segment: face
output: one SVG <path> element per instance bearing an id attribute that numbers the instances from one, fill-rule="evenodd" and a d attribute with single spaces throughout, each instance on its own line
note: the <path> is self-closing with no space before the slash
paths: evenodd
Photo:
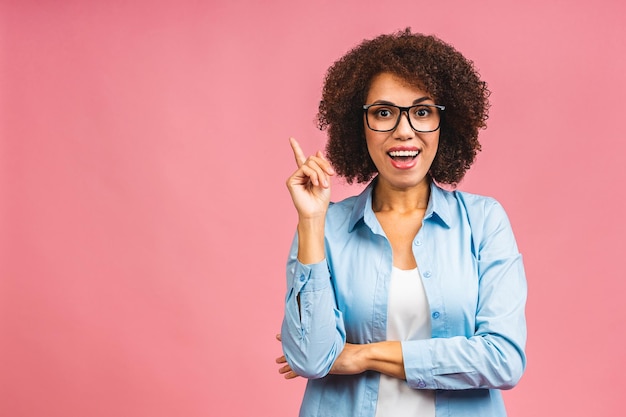
<path id="1" fill-rule="evenodd" d="M 425 133 L 416 132 L 409 123 L 407 113 L 403 113 L 398 124 L 394 130 L 387 132 L 379 132 L 371 130 L 367 125 L 365 115 L 363 120 L 368 151 L 379 173 L 378 178 L 379 186 L 389 186 L 395 189 L 404 190 L 428 184 L 427 175 L 437 151 L 440 131 Z M 427 93 L 409 84 L 401 78 L 389 73 L 381 73 L 373 78 L 367 97 L 366 104 L 393 104 L 398 106 L 407 107 L 416 104 L 435 104 L 433 98 Z"/>

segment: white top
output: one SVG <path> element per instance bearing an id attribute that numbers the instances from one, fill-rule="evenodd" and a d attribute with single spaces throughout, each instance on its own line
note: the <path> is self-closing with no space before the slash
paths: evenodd
<path id="1" fill-rule="evenodd" d="M 391 277 L 388 299 L 387 326 L 387 340 L 405 340 L 426 339 L 431 337 L 431 327 L 429 306 L 418 269 L 408 270 L 403 270 L 393 267 Z M 413 389 L 409 387 L 406 381 L 381 374 L 376 412 L 375 417 L 435 417 L 435 398 L 434 391 Z"/>

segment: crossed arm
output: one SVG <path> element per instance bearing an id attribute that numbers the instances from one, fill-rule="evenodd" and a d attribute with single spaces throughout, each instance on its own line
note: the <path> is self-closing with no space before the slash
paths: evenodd
<path id="1" fill-rule="evenodd" d="M 288 179 L 286 184 L 298 213 L 298 260 L 304 264 L 314 264 L 323 260 L 325 256 L 324 247 L 324 232 L 325 216 L 330 200 L 330 179 L 335 173 L 330 164 L 320 152 L 307 158 L 296 140 L 292 138 L 290 142 L 298 169 Z M 377 371 L 398 378 L 405 379 L 401 342 L 391 341 L 386 341 L 362 345 L 346 343 L 332 366 L 330 373 L 347 375 L 360 373 L 370 370 Z M 276 359 L 276 363 L 284 365 L 278 370 L 287 380 L 298 376 L 287 363 L 284 355 Z M 276 337 L 280 341 L 280 334 Z"/>
<path id="2" fill-rule="evenodd" d="M 334 363 L 329 374 L 347 375 L 358 374 L 367 371 L 376 371 L 400 379 L 406 379 L 404 367 L 401 343 L 397 341 L 386 341 L 367 344 L 356 344 L 346 343 L 343 350 Z M 287 363 L 285 355 L 276 358 L 276 363 L 282 365 L 278 371 L 286 379 L 292 379 L 298 376 Z M 280 333 L 275 337 L 280 341 Z"/>

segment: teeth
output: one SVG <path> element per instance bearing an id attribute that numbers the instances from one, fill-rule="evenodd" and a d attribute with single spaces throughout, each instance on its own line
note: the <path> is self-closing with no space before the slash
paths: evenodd
<path id="1" fill-rule="evenodd" d="M 416 150 L 412 151 L 405 150 L 403 151 L 393 151 L 389 152 L 389 155 L 393 157 L 414 157 L 418 155 L 419 151 Z"/>

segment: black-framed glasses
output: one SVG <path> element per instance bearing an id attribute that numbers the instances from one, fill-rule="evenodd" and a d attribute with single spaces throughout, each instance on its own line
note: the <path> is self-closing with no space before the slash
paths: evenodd
<path id="1" fill-rule="evenodd" d="M 363 105 L 363 110 L 366 116 L 366 122 L 369 129 L 380 132 L 387 132 L 395 130 L 399 124 L 402 113 L 406 113 L 411 128 L 417 132 L 424 133 L 433 132 L 439 129 L 441 120 L 441 112 L 445 110 L 445 106 L 433 104 L 418 104 L 407 107 L 398 106 L 390 104 L 376 104 L 371 104 Z"/>

